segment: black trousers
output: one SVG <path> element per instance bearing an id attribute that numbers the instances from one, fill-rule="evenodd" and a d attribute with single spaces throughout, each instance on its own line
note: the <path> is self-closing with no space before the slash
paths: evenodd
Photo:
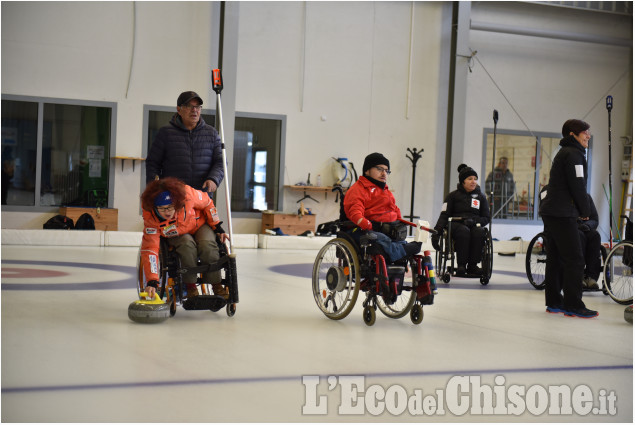
<path id="1" fill-rule="evenodd" d="M 566 308 L 584 308 L 585 306 L 582 300 L 582 283 L 585 262 L 576 219 L 577 218 L 542 216 L 547 241 L 546 245 L 547 253 L 547 258 L 545 274 L 545 301 L 547 306 L 562 306 Z"/>
<path id="2" fill-rule="evenodd" d="M 586 232 L 579 231 L 580 239 L 584 255 L 586 267 L 583 275 L 593 278 L 596 282 L 599 278 L 601 271 L 601 255 L 600 251 L 601 243 L 601 238 L 599 233 L 595 230 L 590 230 Z"/>
<path id="3" fill-rule="evenodd" d="M 452 238 L 454 242 L 454 246 L 457 256 L 457 266 L 465 266 L 466 264 L 475 265 L 481 261 L 483 245 L 487 232 L 486 228 L 474 226 L 470 228 L 458 222 L 451 222 L 451 228 Z"/>

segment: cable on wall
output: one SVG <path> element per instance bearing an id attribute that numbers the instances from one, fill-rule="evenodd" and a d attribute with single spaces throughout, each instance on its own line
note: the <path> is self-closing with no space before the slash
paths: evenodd
<path id="1" fill-rule="evenodd" d="M 586 119 L 591 112 L 595 109 L 598 104 L 598 103 L 603 102 L 606 98 L 607 95 L 612 92 L 615 86 L 630 72 L 630 68 L 627 68 L 620 76 L 610 88 L 604 92 L 604 93 L 598 100 L 591 108 L 583 117 L 582 120 L 586 120 Z"/>
<path id="2" fill-rule="evenodd" d="M 303 112 L 304 106 L 305 79 L 306 77 L 306 57 L 307 35 L 307 4 L 306 0 L 303 4 L 303 43 L 301 63 L 301 76 L 300 89 L 300 112 Z"/>
<path id="3" fill-rule="evenodd" d="M 372 126 L 373 120 L 372 121 L 373 98 L 374 67 L 375 65 L 374 58 L 375 60 L 375 45 L 376 23 L 376 4 L 377 3 L 373 2 L 373 24 L 372 29 L 371 52 L 370 86 L 369 94 L 370 92 L 369 107 L 369 112 L 368 135 L 368 149 L 370 152 L 370 146 L 372 130 Z"/>
<path id="4" fill-rule="evenodd" d="M 536 138 L 536 137 L 532 130 L 528 126 L 522 117 L 518 112 L 511 102 L 482 63 L 478 57 L 476 51 L 474 51 L 470 48 L 472 55 L 483 69 L 494 85 L 496 87 L 518 117 L 532 137 Z"/>
<path id="5" fill-rule="evenodd" d="M 415 3 L 414 0 L 411 4 L 411 11 L 410 34 L 409 56 L 408 65 L 408 80 L 407 84 L 406 105 L 406 109 L 405 118 L 409 120 L 409 114 L 411 93 L 412 71 L 413 50 L 414 46 L 414 42 L 413 38 L 414 34 L 415 9 Z"/>
<path id="6" fill-rule="evenodd" d="M 126 90 L 125 94 L 125 98 L 127 99 L 130 85 L 133 66 L 134 57 L 136 41 L 136 1 L 132 1 L 133 9 L 132 13 L 133 15 L 132 38 L 132 45 L 130 58 L 130 62 L 128 78 Z"/>

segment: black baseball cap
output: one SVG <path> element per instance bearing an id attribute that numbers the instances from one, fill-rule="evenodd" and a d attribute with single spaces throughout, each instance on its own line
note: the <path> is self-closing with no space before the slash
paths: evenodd
<path id="1" fill-rule="evenodd" d="M 203 101 L 202 99 L 196 92 L 192 91 L 187 91 L 180 94 L 177 100 L 177 106 L 180 106 L 186 104 L 191 100 L 194 99 L 198 99 L 198 100 L 202 106 Z"/>

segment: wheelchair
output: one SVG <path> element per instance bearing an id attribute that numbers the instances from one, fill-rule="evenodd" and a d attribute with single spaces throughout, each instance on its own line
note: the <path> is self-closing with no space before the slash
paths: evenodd
<path id="1" fill-rule="evenodd" d="M 530 240 L 526 253 L 525 264 L 526 272 L 529 282 L 535 289 L 540 290 L 544 289 L 546 285 L 545 278 L 545 274 L 547 258 L 546 243 L 546 236 L 544 232 L 540 232 Z M 583 292 L 590 291 L 596 292 L 601 290 L 605 296 L 609 294 L 607 290 L 611 283 L 610 275 L 604 266 L 607 258 L 607 249 L 601 244 L 598 254 L 601 258 L 601 267 L 604 272 L 600 274 L 604 284 L 602 285 L 598 281 L 598 289 L 583 288 Z"/>
<path id="2" fill-rule="evenodd" d="M 372 245 L 377 236 L 372 233 L 365 233 L 358 244 L 345 229 L 351 230 L 356 227 L 351 221 L 341 226 L 335 237 L 320 249 L 314 263 L 312 274 L 312 289 L 315 302 L 324 315 L 333 320 L 341 320 L 349 315 L 356 303 L 360 291 L 366 295 L 363 304 L 363 320 L 366 325 L 371 326 L 375 323 L 377 308 L 388 318 L 399 319 L 410 313 L 411 323 L 420 324 L 423 319 L 423 305 L 433 304 L 434 295 L 430 286 L 434 284 L 434 274 L 432 260 L 419 254 L 408 256 L 393 263 L 387 261 L 378 247 Z"/>
<path id="3" fill-rule="evenodd" d="M 622 214 L 621 218 L 628 220 L 625 231 L 625 239 L 614 246 L 609 253 L 604 264 L 604 275 L 610 277 L 610 283 L 607 287 L 608 294 L 616 303 L 624 305 L 632 305 L 633 297 L 633 249 L 632 220 L 627 216 Z"/>
<path id="4" fill-rule="evenodd" d="M 157 291 L 158 296 L 169 305 L 170 316 L 175 316 L 178 304 L 185 310 L 210 310 L 215 312 L 225 307 L 227 316 L 232 317 L 236 311 L 236 306 L 239 301 L 237 279 L 236 258 L 235 254 L 229 254 L 226 245 L 217 238 L 220 257 L 218 261 L 208 264 L 202 264 L 199 259 L 197 266 L 188 268 L 182 267 L 180 257 L 168 243 L 167 238 L 161 237 L 159 255 L 159 287 Z M 228 297 L 214 295 L 210 284 L 202 283 L 200 275 L 211 271 L 221 271 L 221 284 L 228 288 Z M 197 285 L 200 295 L 193 297 L 186 297 L 186 286 L 183 280 L 183 275 L 189 273 L 198 273 Z M 138 272 L 138 283 L 137 287 L 138 295 L 145 290 L 145 277 L 142 257 L 139 252 L 137 268 Z"/>
<path id="5" fill-rule="evenodd" d="M 493 243 L 490 230 L 486 228 L 486 234 L 482 250 L 481 263 L 482 274 L 468 274 L 457 276 L 456 254 L 451 233 L 451 221 L 461 221 L 462 217 L 450 217 L 448 220 L 448 226 L 443 230 L 443 234 L 439 241 L 440 249 L 436 251 L 436 266 L 437 272 L 441 279 L 445 283 L 449 283 L 452 277 L 479 278 L 481 284 L 484 286 L 488 284 L 491 278 L 493 267 Z"/>

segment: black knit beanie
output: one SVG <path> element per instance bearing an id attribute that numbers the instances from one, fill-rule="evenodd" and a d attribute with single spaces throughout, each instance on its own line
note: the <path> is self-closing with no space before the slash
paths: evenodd
<path id="1" fill-rule="evenodd" d="M 478 176 L 475 170 L 465 164 L 460 164 L 457 169 L 459 173 L 459 183 L 463 184 L 464 180 L 468 177 L 471 176 L 475 176 L 478 180 Z"/>
<path id="2" fill-rule="evenodd" d="M 369 154 L 365 159 L 363 165 L 362 174 L 365 174 L 366 171 L 375 166 L 380 165 L 386 165 L 390 170 L 390 164 L 389 160 L 379 153 L 375 152 L 376 153 Z"/>

